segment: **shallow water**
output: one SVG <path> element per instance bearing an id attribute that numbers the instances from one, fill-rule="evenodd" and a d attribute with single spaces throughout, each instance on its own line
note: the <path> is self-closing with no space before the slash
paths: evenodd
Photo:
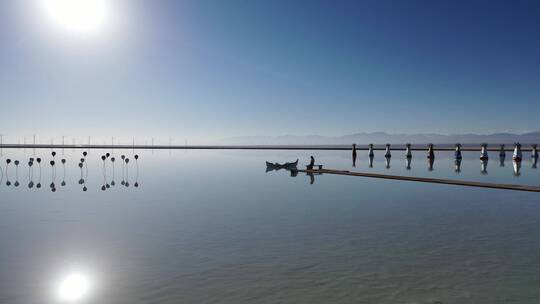
<path id="1" fill-rule="evenodd" d="M 65 275 L 74 271 L 89 278 L 90 286 L 81 303 L 435 303 L 531 303 L 540 301 L 540 194 L 522 192 L 328 175 L 316 176 L 312 185 L 308 176 L 291 177 L 288 171 L 265 172 L 264 160 L 283 162 L 300 158 L 300 163 L 307 163 L 310 153 L 327 168 L 532 185 L 540 185 L 540 170 L 534 169 L 528 156 L 522 163 L 519 176 L 515 176 L 510 154 L 502 168 L 494 153 L 483 173 L 477 153 L 465 153 L 458 174 L 451 153 L 438 152 L 431 171 L 424 152 L 415 153 L 408 171 L 401 151 L 394 153 L 388 169 L 381 153 L 377 153 L 371 169 L 365 151 L 360 151 L 356 168 L 352 167 L 349 151 L 135 151 L 140 157 L 138 179 L 132 151 L 115 151 L 115 186 L 111 186 L 113 166 L 107 160 L 104 183 L 102 154 L 109 151 L 91 151 L 87 159 L 88 175 L 83 167 L 84 185 L 80 184 L 81 171 L 77 165 L 82 151 L 58 151 L 56 162 L 55 193 L 51 191 L 52 174 L 50 150 L 35 151 L 43 158 L 41 187 L 29 189 L 27 158 L 33 156 L 33 150 L 4 150 L 1 158 L 2 178 L 0 190 L 0 303 L 59 303 L 58 286 Z M 22 160 L 18 170 L 19 187 L 15 187 L 15 165 L 11 164 L 7 172 L 12 185 L 6 186 L 6 157 Z M 124 152 L 130 159 L 128 174 L 129 188 L 122 184 L 122 171 L 119 157 Z M 66 177 L 60 162 L 61 157 L 66 159 Z M 34 163 L 33 180 L 37 184 L 37 167 Z M 102 191 L 103 183 L 111 187 Z"/>

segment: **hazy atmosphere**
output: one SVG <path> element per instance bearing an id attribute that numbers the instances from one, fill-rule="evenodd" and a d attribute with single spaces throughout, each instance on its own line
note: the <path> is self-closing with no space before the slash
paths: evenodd
<path id="1" fill-rule="evenodd" d="M 64 135 L 84 140 L 87 136 L 127 138 L 155 136 L 165 142 L 170 135 L 177 142 L 212 142 L 235 136 L 323 135 L 338 136 L 362 132 L 461 134 L 465 133 L 528 132 L 537 130 L 540 72 L 540 38 L 540 2 L 534 1 L 184 1 L 163 0 L 153 1 L 129 0 L 106 1 L 93 29 L 62 26 L 60 18 L 49 11 L 45 0 L 7 0 L 0 3 L 0 101 L 2 112 L 0 132 L 12 141 L 35 134 L 43 140 Z"/>

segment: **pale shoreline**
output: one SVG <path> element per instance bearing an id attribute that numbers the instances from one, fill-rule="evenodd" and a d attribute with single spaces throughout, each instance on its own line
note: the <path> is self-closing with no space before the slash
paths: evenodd
<path id="1" fill-rule="evenodd" d="M 59 144 L 2 144 L 0 148 L 5 149 L 124 149 L 169 150 L 230 150 L 339 150 L 343 151 L 352 150 L 352 145 L 89 145 L 67 144 L 63 145 Z M 434 151 L 455 151 L 454 144 L 439 144 L 434 146 Z M 463 144 L 461 150 L 464 151 L 481 151 L 480 144 Z M 410 150 L 417 151 L 427 151 L 428 147 L 427 144 L 413 144 Z M 405 144 L 391 145 L 390 150 L 397 150 L 395 151 L 405 150 Z M 487 151 L 500 151 L 499 144 L 494 144 L 487 147 Z M 377 144 L 373 146 L 373 150 L 386 150 L 385 144 Z M 522 151 L 527 152 L 533 151 L 529 144 L 523 144 Z M 364 145 L 357 145 L 356 150 L 369 150 L 368 144 Z M 513 144 L 505 144 L 505 151 L 513 151 Z"/>

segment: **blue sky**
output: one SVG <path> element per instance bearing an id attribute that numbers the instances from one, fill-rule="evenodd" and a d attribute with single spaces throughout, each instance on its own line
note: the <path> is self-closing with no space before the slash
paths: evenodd
<path id="1" fill-rule="evenodd" d="M 192 141 L 210 141 L 224 137 L 250 135 L 316 134 L 333 135 L 378 131 L 394 133 L 489 133 L 502 131 L 521 132 L 537 130 L 540 95 L 540 1 L 238 1 L 108 0 L 109 18 L 96 33 L 76 35 L 52 26 L 41 8 L 43 0 L 8 0 L 0 2 L 0 132 L 10 136 L 50 136 L 104 137 L 159 136 Z"/>

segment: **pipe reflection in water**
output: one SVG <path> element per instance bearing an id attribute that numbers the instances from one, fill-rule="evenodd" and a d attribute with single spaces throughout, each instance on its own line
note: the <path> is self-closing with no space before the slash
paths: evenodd
<path id="1" fill-rule="evenodd" d="M 513 163 L 513 170 L 514 176 L 519 176 L 521 175 L 520 171 L 521 167 L 521 161 L 518 161 L 514 160 Z"/>
<path id="2" fill-rule="evenodd" d="M 139 177 L 139 167 L 138 160 L 139 156 L 137 154 L 135 155 L 134 155 L 136 166 L 136 175 L 135 180 L 134 187 L 138 187 L 139 185 L 138 181 Z"/>
<path id="3" fill-rule="evenodd" d="M 84 183 L 83 172 L 83 163 L 81 162 L 79 162 L 78 166 L 80 169 L 80 178 L 78 183 L 81 185 Z"/>
<path id="4" fill-rule="evenodd" d="M 460 157 L 459 159 L 455 159 L 454 162 L 454 172 L 459 173 L 461 172 L 461 164 L 462 160 Z"/>
<path id="5" fill-rule="evenodd" d="M 55 161 L 51 159 L 50 164 L 52 168 L 51 170 L 52 180 L 52 181 L 50 185 L 51 191 L 54 192 L 56 191 L 55 181 L 56 177 Z M 53 156 L 54 158 L 54 153 Z"/>
<path id="6" fill-rule="evenodd" d="M 65 167 L 66 159 L 62 159 L 61 161 L 63 168 L 63 176 L 61 184 L 62 187 L 65 187 L 66 185 L 65 176 L 66 178 L 66 169 Z"/>
<path id="7" fill-rule="evenodd" d="M 125 170 L 125 180 L 126 178 L 124 186 L 127 187 L 129 187 L 129 168 L 128 166 L 129 162 L 129 158 L 125 158 L 125 165 L 126 163 Z"/>
<path id="8" fill-rule="evenodd" d="M 41 188 L 42 171 L 41 166 L 41 158 L 37 157 L 39 158 L 36 158 L 36 162 L 38 163 L 38 183 L 36 184 L 36 188 L 39 189 Z"/>
<path id="9" fill-rule="evenodd" d="M 486 157 L 486 159 L 482 159 L 481 162 L 481 173 L 482 175 L 486 175 L 488 174 L 487 170 L 488 160 Z"/>
<path id="10" fill-rule="evenodd" d="M 31 189 L 32 189 L 34 185 L 33 178 L 33 158 L 30 158 L 28 164 L 28 188 Z"/>
<path id="11" fill-rule="evenodd" d="M 14 185 L 16 187 L 18 187 L 20 184 L 18 180 L 19 179 L 18 174 L 18 170 L 19 162 L 20 161 L 16 160 L 14 162 L 16 170 L 16 177 Z"/>
<path id="12" fill-rule="evenodd" d="M 122 171 L 122 178 L 121 185 L 125 185 L 125 155 L 121 155 Z"/>
<path id="13" fill-rule="evenodd" d="M 6 168 L 5 170 L 6 174 L 5 172 L 6 178 L 6 186 L 11 186 L 11 181 L 9 179 L 9 166 L 11 162 L 11 159 L 7 158 L 9 159 L 6 159 Z"/>
<path id="14" fill-rule="evenodd" d="M 406 163 L 406 170 L 410 170 L 411 169 L 411 165 L 412 157 L 407 157 L 405 161 Z"/>
<path id="15" fill-rule="evenodd" d="M 101 190 L 104 191 L 109 188 L 110 188 L 110 185 L 107 183 L 106 178 L 106 162 L 107 156 L 106 155 L 102 155 L 101 157 L 103 165 L 102 166 L 103 184 L 102 182 Z"/>
<path id="16" fill-rule="evenodd" d="M 3 171 L 2 167 L 2 163 L 0 161 L 0 186 L 2 185 L 3 181 L 4 174 Z"/>
<path id="17" fill-rule="evenodd" d="M 428 166 L 428 171 L 433 171 L 434 167 L 433 169 L 434 163 L 434 157 L 429 157 L 427 158 Z"/>
<path id="18" fill-rule="evenodd" d="M 111 186 L 115 186 L 115 157 L 113 157 L 111 158 L 112 168 L 112 175 Z"/>
<path id="19" fill-rule="evenodd" d="M 27 182 L 28 189 L 41 189 L 41 158 L 36 158 L 30 157 L 27 162 L 22 163 L 18 160 L 13 161 L 9 158 L 5 160 L 5 166 L 3 160 L 0 164 L 0 186 L 3 186 L 4 180 L 7 187 L 13 186 L 18 187 L 20 183 L 19 169 L 23 170 L 25 176 L 22 177 L 25 183 Z M 58 189 L 57 178 L 61 180 L 60 184 L 63 188 L 68 184 L 66 180 L 68 168 L 66 159 L 59 159 L 62 165 L 62 175 L 61 179 L 57 177 L 57 169 L 58 165 L 55 160 L 54 153 L 49 163 L 51 169 L 50 174 L 50 190 L 55 193 Z M 107 166 L 107 156 L 103 155 L 105 158 L 105 166 L 102 166 L 103 182 L 101 189 L 103 190 L 103 186 L 107 189 L 115 185 L 115 158 L 110 156 L 112 171 L 112 185 L 107 182 L 109 180 L 111 172 Z M 80 176 L 78 183 L 82 188 L 83 192 L 88 190 L 87 185 L 89 173 L 88 162 L 84 157 L 77 163 Z M 134 155 L 135 163 L 135 173 L 133 186 L 137 189 L 140 185 L 139 176 L 140 176 L 139 155 Z M 124 158 L 123 165 L 125 170 L 123 178 L 125 187 L 130 187 L 129 176 L 129 168 L 130 158 Z M 14 172 L 15 180 L 13 183 L 9 178 L 9 171 L 11 166 L 14 166 L 15 174 Z M 24 165 L 28 165 L 28 168 L 18 168 Z M 37 176 L 33 173 L 38 169 Z"/>

